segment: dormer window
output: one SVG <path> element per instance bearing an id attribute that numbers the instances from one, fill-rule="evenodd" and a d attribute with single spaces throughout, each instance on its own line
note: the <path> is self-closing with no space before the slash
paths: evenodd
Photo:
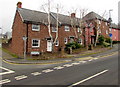
<path id="1" fill-rule="evenodd" d="M 32 24 L 32 31 L 39 31 L 40 29 L 40 25 L 38 25 Z"/>

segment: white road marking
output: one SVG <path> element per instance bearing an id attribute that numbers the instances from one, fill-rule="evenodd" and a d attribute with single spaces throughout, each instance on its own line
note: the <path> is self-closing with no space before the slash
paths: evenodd
<path id="1" fill-rule="evenodd" d="M 9 79 L 3 79 L 5 80 L 0 80 L 0 84 L 3 84 L 11 82 Z"/>
<path id="2" fill-rule="evenodd" d="M 58 66 L 53 68 L 58 70 L 60 69 L 63 69 L 65 67 Z"/>
<path id="3" fill-rule="evenodd" d="M 72 64 L 66 64 L 62 66 L 69 67 L 73 66 L 73 64 Z"/>
<path id="4" fill-rule="evenodd" d="M 87 61 L 92 61 L 94 59 L 91 59 Z"/>
<path id="5" fill-rule="evenodd" d="M 49 72 L 52 72 L 54 70 L 48 69 L 41 71 L 47 73 Z"/>
<path id="6" fill-rule="evenodd" d="M 35 73 L 30 73 L 35 76 L 42 74 L 38 72 L 33 72 Z"/>
<path id="7" fill-rule="evenodd" d="M 86 63 L 88 61 L 79 61 L 79 63 Z"/>
<path id="8" fill-rule="evenodd" d="M 7 71 L 8 72 L 1 72 L 0 75 L 11 74 L 9 73 L 14 73 L 15 71 L 5 68 L 0 66 L 0 68 Z"/>
<path id="9" fill-rule="evenodd" d="M 98 73 L 85 79 L 73 84 L 67 87 L 72 87 L 82 83 L 93 78 L 102 74 L 103 74 L 109 70 L 105 70 L 103 71 Z"/>
<path id="10" fill-rule="evenodd" d="M 23 75 L 15 77 L 16 80 L 19 80 L 27 78 L 27 76 Z"/>
<path id="11" fill-rule="evenodd" d="M 99 58 L 94 58 L 94 60 L 97 60 Z"/>
<path id="12" fill-rule="evenodd" d="M 72 63 L 72 65 L 79 65 L 81 63 Z"/>

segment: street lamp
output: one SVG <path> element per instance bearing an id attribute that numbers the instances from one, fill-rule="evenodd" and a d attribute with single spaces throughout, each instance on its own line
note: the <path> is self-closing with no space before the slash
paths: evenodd
<path id="1" fill-rule="evenodd" d="M 26 60 L 26 43 L 27 37 L 25 36 L 23 36 L 24 46 L 24 60 Z"/>
<path id="2" fill-rule="evenodd" d="M 110 9 L 109 12 L 109 19 L 108 20 L 110 25 L 108 26 L 111 26 L 112 18 L 111 17 L 111 13 L 110 12 L 114 10 Z M 110 34 L 109 32 L 109 35 L 111 39 L 111 49 L 112 47 L 112 29 Z"/>

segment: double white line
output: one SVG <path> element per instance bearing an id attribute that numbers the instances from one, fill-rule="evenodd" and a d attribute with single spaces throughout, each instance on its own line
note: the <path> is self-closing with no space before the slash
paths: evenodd
<path id="1" fill-rule="evenodd" d="M 0 84 L 3 84 L 11 82 L 9 79 L 3 79 L 5 80 L 0 80 Z"/>
<path id="2" fill-rule="evenodd" d="M 19 80 L 27 78 L 27 76 L 23 75 L 15 77 L 16 80 Z"/>

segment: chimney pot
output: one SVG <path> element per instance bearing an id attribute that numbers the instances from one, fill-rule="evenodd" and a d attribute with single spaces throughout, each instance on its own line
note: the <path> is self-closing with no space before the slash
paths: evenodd
<path id="1" fill-rule="evenodd" d="M 18 2 L 17 5 L 18 8 L 22 8 L 22 2 Z"/>
<path id="2" fill-rule="evenodd" d="M 76 14 L 75 13 L 71 13 L 71 18 L 77 17 L 75 16 Z"/>

